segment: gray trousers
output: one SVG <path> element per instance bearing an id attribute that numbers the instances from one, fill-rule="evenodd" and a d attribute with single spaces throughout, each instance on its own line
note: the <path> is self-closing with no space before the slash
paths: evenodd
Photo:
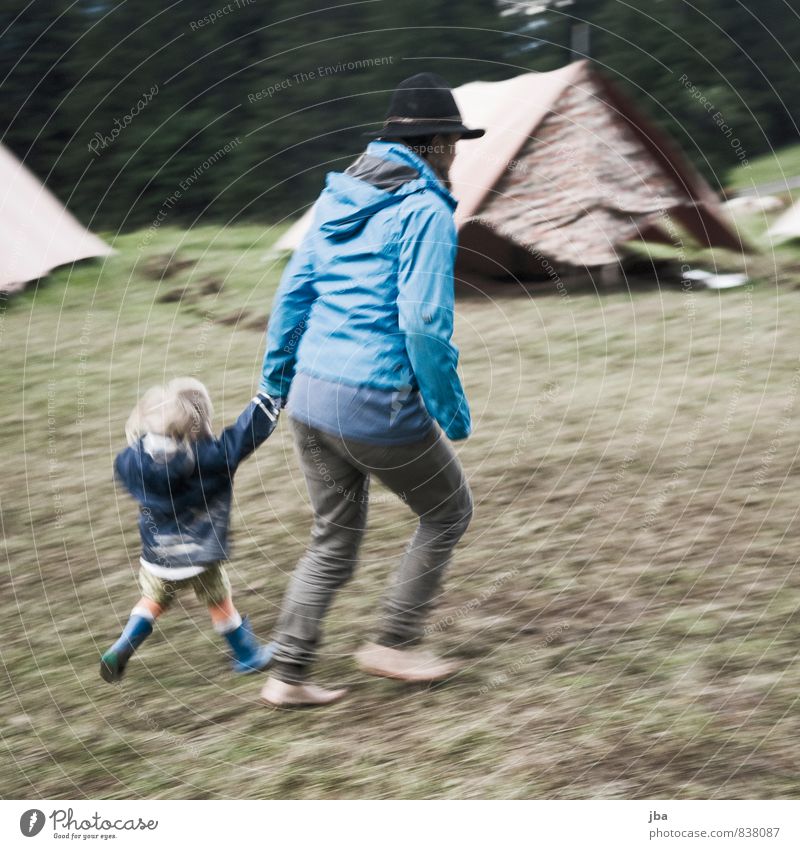
<path id="1" fill-rule="evenodd" d="M 374 475 L 405 502 L 419 518 L 419 525 L 394 573 L 383 604 L 378 643 L 402 648 L 420 639 L 427 614 L 453 550 L 467 528 L 472 515 L 472 497 L 460 463 L 449 443 L 436 426 L 421 443 L 381 446 L 339 438 L 290 419 L 296 447 L 314 511 L 314 519 L 310 542 L 295 570 L 284 597 L 275 635 L 277 650 L 272 675 L 289 683 L 302 683 L 317 652 L 324 617 L 337 591 L 353 574 L 366 525 L 370 475 Z"/>

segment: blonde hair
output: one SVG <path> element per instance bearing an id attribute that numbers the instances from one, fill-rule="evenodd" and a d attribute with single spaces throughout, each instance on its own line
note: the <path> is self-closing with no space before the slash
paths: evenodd
<path id="1" fill-rule="evenodd" d="M 167 385 L 154 386 L 147 390 L 134 408 L 126 423 L 125 430 L 128 444 L 133 445 L 143 436 L 148 433 L 169 437 L 180 441 L 191 442 L 213 435 L 212 424 L 213 408 L 208 391 L 202 383 L 194 378 L 185 377 L 172 379 Z"/>

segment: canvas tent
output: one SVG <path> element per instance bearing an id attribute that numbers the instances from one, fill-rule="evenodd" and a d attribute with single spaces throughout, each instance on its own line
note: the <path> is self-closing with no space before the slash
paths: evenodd
<path id="1" fill-rule="evenodd" d="M 456 220 L 459 231 L 459 265 L 493 276 L 543 276 L 549 268 L 586 268 L 618 263 L 628 242 L 641 238 L 679 244 L 685 233 L 703 245 L 743 250 L 742 242 L 711 188 L 679 152 L 676 146 L 585 60 L 548 73 L 528 73 L 500 82 L 475 82 L 459 87 L 454 92 L 466 124 L 488 129 L 483 139 L 460 142 L 451 174 L 452 190 L 458 201 Z M 310 225 L 311 209 L 276 243 L 279 250 L 294 250 Z"/>
<path id="2" fill-rule="evenodd" d="M 55 267 L 90 257 L 104 256 L 113 252 L 104 242 L 86 230 L 9 150 L 0 145 L 0 291 L 10 292 L 23 288 L 25 283 L 42 277 Z"/>
<path id="3" fill-rule="evenodd" d="M 774 242 L 786 241 L 800 238 L 800 203 L 791 205 L 783 214 L 781 214 L 769 229 L 768 234 Z"/>

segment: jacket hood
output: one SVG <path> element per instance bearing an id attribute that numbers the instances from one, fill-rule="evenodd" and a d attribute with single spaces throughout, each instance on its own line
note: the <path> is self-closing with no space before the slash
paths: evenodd
<path id="1" fill-rule="evenodd" d="M 381 210 L 400 202 L 410 194 L 431 189 L 444 196 L 455 206 L 455 201 L 436 177 L 430 166 L 402 145 L 384 142 L 372 142 L 362 156 L 344 172 L 330 172 L 327 176 L 325 189 L 319 199 L 316 212 L 316 222 L 323 237 L 336 241 L 344 241 L 357 235 L 371 217 Z"/>
<path id="2" fill-rule="evenodd" d="M 183 492 L 187 479 L 191 477 L 195 467 L 195 460 L 190 447 L 165 437 L 146 434 L 128 453 L 128 460 L 123 471 L 120 461 L 123 455 L 119 455 L 115 464 L 116 474 L 130 492 L 146 506 L 155 498 L 156 502 L 165 497 L 177 502 Z"/>

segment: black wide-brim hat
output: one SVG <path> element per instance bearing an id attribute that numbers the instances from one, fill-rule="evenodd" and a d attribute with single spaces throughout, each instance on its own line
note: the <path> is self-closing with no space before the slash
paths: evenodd
<path id="1" fill-rule="evenodd" d="M 409 138 L 439 134 L 457 134 L 463 139 L 474 139 L 482 137 L 485 133 L 484 129 L 469 128 L 465 126 L 449 84 L 441 77 L 432 73 L 420 73 L 403 80 L 393 92 L 384 125 L 380 130 L 367 132 L 363 135 L 373 138 Z"/>

